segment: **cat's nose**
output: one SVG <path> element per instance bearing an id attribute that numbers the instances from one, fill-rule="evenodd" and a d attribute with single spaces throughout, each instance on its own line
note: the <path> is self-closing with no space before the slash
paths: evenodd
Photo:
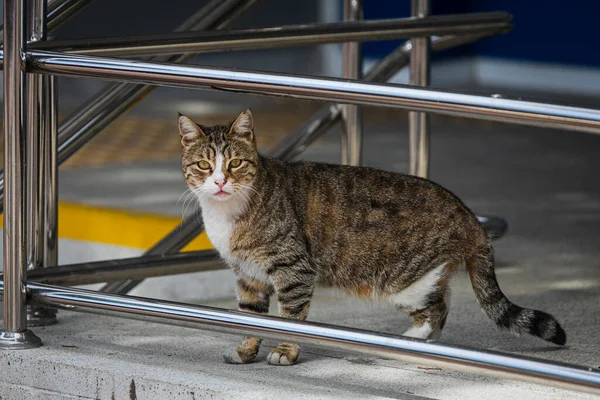
<path id="1" fill-rule="evenodd" d="M 215 180 L 215 184 L 221 189 L 227 182 L 227 180 L 225 179 L 217 179 L 219 180 Z"/>

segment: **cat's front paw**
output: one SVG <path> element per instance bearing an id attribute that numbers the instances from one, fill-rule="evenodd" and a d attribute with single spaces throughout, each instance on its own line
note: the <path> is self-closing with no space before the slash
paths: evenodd
<path id="1" fill-rule="evenodd" d="M 255 360 L 257 353 L 249 353 L 244 351 L 244 349 L 236 348 L 238 349 L 232 349 L 227 351 L 223 354 L 223 358 L 226 363 L 231 364 L 246 364 L 251 362 Z"/>
<path id="2" fill-rule="evenodd" d="M 286 366 L 295 364 L 298 360 L 300 347 L 297 344 L 281 342 L 279 346 L 271 351 L 267 357 L 268 363 L 272 365 L 284 365 Z"/>
<path id="3" fill-rule="evenodd" d="M 233 350 L 228 350 L 223 354 L 223 358 L 226 363 L 233 364 L 245 364 L 254 361 L 258 353 L 262 339 L 255 338 L 251 337 L 245 337 L 242 342 L 240 346 Z"/>

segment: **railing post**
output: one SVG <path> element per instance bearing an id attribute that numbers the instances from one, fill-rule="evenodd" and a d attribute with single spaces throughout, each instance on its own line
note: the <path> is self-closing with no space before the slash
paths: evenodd
<path id="1" fill-rule="evenodd" d="M 362 158 L 362 130 L 363 126 L 361 106 L 344 104 L 342 107 L 342 134 L 341 163 L 345 165 L 350 165 L 357 166 L 361 164 Z M 343 44 L 342 56 L 343 60 L 343 77 L 347 79 L 360 79 L 362 74 L 362 53 L 361 44 L 357 42 L 348 42 Z M 363 19 L 363 13 L 362 0 L 344 0 L 344 21 L 356 21 Z"/>
<path id="2" fill-rule="evenodd" d="M 428 178 L 429 172 L 429 117 L 428 113 L 411 111 L 409 114 L 409 173 L 424 178 Z M 410 84 L 417 86 L 428 86 L 430 79 L 430 37 L 413 38 L 410 68 Z M 430 12 L 430 0 L 412 0 L 412 16 L 419 18 L 428 16 Z"/>
<path id="3" fill-rule="evenodd" d="M 25 150 L 25 111 L 26 75 L 24 71 L 25 63 L 26 25 L 24 0 L 4 0 L 4 27 L 5 31 L 4 54 L 4 166 L 5 176 L 4 241 L 4 329 L 0 334 L 0 348 L 13 349 L 27 349 L 41 346 L 41 340 L 32 331 L 27 329 L 26 302 L 27 298 L 26 285 L 28 246 L 27 233 L 25 229 L 28 218 L 25 201 L 27 194 L 25 166 L 29 165 L 28 155 Z"/>
<path id="4" fill-rule="evenodd" d="M 29 191 L 25 200 L 27 213 L 29 217 L 26 225 L 28 245 L 27 269 L 31 270 L 48 266 L 44 261 L 45 248 L 47 244 L 46 235 L 45 217 L 47 213 L 48 191 L 46 176 L 48 172 L 48 157 L 50 141 L 48 137 L 52 132 L 51 122 L 56 120 L 52 118 L 50 112 L 53 101 L 51 97 L 50 84 L 52 77 L 38 74 L 30 74 L 27 80 L 27 136 L 26 140 L 28 156 L 31 163 L 26 165 L 26 178 Z M 45 0 L 30 0 L 31 7 L 29 14 L 30 27 L 29 32 L 29 42 L 33 43 L 46 40 L 47 32 L 46 16 L 47 12 Z M 27 321 L 29 326 L 44 326 L 56 323 L 56 315 L 53 310 L 43 307 L 27 305 Z M 54 213 L 50 209 L 50 216 Z"/>
<path id="5" fill-rule="evenodd" d="M 58 265 L 58 142 L 57 138 L 58 134 L 58 98 L 56 77 L 52 76 L 44 76 L 43 86 L 47 87 L 45 101 L 47 105 L 44 109 L 47 114 L 46 119 L 46 126 L 44 146 L 45 150 L 46 168 L 43 178 L 45 182 L 44 221 L 44 228 L 43 263 L 43 267 L 54 267 Z"/>

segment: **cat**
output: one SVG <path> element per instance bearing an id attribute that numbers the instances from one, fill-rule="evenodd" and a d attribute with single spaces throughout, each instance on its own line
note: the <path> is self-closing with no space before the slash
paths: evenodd
<path id="1" fill-rule="evenodd" d="M 286 162 L 261 156 L 257 150 L 252 112 L 247 109 L 228 125 L 203 126 L 180 114 L 178 124 L 182 147 L 182 168 L 188 187 L 198 198 L 207 235 L 216 250 L 237 276 L 238 310 L 262 314 L 268 313 L 271 295 L 277 295 L 280 317 L 302 320 L 307 318 L 313 290 L 317 284 L 339 288 L 358 297 L 387 300 L 412 317 L 413 326 L 403 335 L 423 339 L 439 339 L 447 317 L 450 300 L 449 280 L 461 266 L 466 266 L 477 299 L 486 315 L 501 329 L 506 329 L 517 335 L 527 333 L 559 345 L 566 344 L 566 333 L 555 318 L 545 312 L 518 307 L 506 298 L 496 280 L 491 240 L 474 214 L 451 192 L 428 180 L 409 175 L 368 168 L 301 162 Z M 248 363 L 256 358 L 261 342 L 259 338 L 245 337 L 239 347 L 226 353 L 223 358 L 229 363 Z M 289 365 L 298 362 L 299 345 L 282 341 L 267 357 L 268 364 Z"/>

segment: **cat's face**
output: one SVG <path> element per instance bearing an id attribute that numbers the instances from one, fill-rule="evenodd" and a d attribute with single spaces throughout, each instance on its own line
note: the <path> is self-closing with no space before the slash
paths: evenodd
<path id="1" fill-rule="evenodd" d="M 257 173 L 258 157 L 253 128 L 253 118 L 249 109 L 240 114 L 230 126 L 220 126 L 206 127 L 198 125 L 185 116 L 179 116 L 179 131 L 181 136 L 182 150 L 182 169 L 189 188 L 203 201 L 210 201 L 223 202 L 247 200 Z"/>

